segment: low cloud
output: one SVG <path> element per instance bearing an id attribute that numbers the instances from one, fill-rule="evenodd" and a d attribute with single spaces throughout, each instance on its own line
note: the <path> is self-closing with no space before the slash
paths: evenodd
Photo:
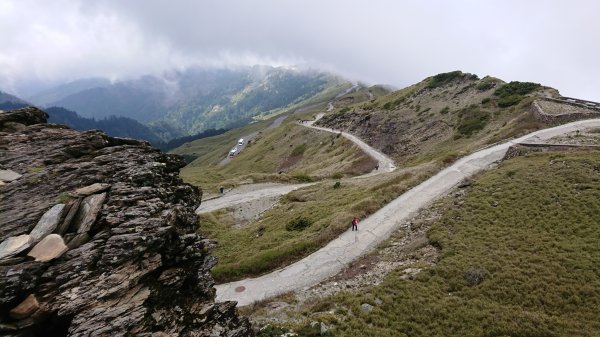
<path id="1" fill-rule="evenodd" d="M 0 37 L 3 47 L 0 53 L 0 89 L 24 92 L 41 85 L 85 77 L 127 78 L 197 65 L 216 67 L 259 64 L 280 65 L 306 65 L 331 71 L 355 80 L 404 86 L 436 73 L 459 69 L 481 75 L 493 75 L 506 80 L 534 81 L 555 87 L 567 95 L 600 100 L 600 91 L 595 81 L 600 75 L 598 65 L 600 23 L 594 16 L 600 9 L 599 2 L 578 0 L 567 3 L 553 0 L 515 1 L 436 0 L 426 1 L 338 1 L 294 0 L 290 1 L 258 0 L 203 1 L 186 0 L 169 3 L 159 0 L 132 1 L 102 0 L 95 1 L 73 0 L 38 1 L 30 0 L 0 0 Z"/>

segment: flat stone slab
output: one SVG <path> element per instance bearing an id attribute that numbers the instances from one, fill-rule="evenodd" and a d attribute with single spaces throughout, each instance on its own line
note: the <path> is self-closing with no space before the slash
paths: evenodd
<path id="1" fill-rule="evenodd" d="M 76 196 L 84 197 L 87 196 L 108 190 L 111 186 L 110 184 L 100 183 L 96 183 L 91 185 L 77 189 L 72 193 Z"/>
<path id="2" fill-rule="evenodd" d="M 37 244 L 33 248 L 27 255 L 35 258 L 35 261 L 46 262 L 59 257 L 66 252 L 68 248 L 65 244 L 61 236 L 57 234 L 50 234 Z"/>
<path id="3" fill-rule="evenodd" d="M 62 215 L 65 205 L 63 204 L 56 204 L 51 208 L 43 214 L 38 223 L 30 233 L 31 239 L 32 244 L 36 243 L 43 239 L 46 236 L 54 231 L 58 225 Z"/>
<path id="4" fill-rule="evenodd" d="M 79 208 L 79 212 L 75 220 L 75 231 L 78 233 L 84 233 L 89 231 L 95 221 L 98 214 L 102 207 L 107 195 L 105 191 L 104 193 L 91 195 L 83 199 Z"/>
<path id="5" fill-rule="evenodd" d="M 0 170 L 0 181 L 7 182 L 11 182 L 18 179 L 22 177 L 22 175 L 14 171 L 10 170 Z"/>
<path id="6" fill-rule="evenodd" d="M 14 308 L 9 312 L 10 317 L 17 319 L 22 319 L 26 318 L 30 316 L 37 311 L 40 307 L 39 303 L 34 295 L 30 294 L 26 299 Z"/>
<path id="7" fill-rule="evenodd" d="M 4 240 L 0 245 L 0 259 L 1 259 L 15 255 L 21 252 L 30 247 L 30 235 L 25 234 L 18 236 L 14 237 L 10 237 Z"/>

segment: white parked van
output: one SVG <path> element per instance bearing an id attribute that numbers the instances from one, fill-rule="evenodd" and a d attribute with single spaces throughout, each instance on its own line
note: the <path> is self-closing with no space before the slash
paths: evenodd
<path id="1" fill-rule="evenodd" d="M 238 144 L 238 146 L 243 146 L 244 144 L 244 139 L 242 138 L 243 139 L 239 139 Z"/>
<path id="2" fill-rule="evenodd" d="M 237 148 L 236 146 L 235 149 L 234 147 L 231 151 L 230 149 L 229 156 L 230 157 L 236 156 L 234 155 L 236 154 L 238 149 Z"/>

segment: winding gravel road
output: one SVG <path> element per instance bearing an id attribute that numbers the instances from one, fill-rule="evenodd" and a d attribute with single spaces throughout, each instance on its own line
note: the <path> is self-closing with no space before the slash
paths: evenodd
<path id="1" fill-rule="evenodd" d="M 600 127 L 600 119 L 575 122 L 534 132 L 523 137 L 481 150 L 459 160 L 449 167 L 405 193 L 360 223 L 358 232 L 348 230 L 321 249 L 299 261 L 283 268 L 262 276 L 224 284 L 216 285 L 217 301 L 235 300 L 242 306 L 287 292 L 312 286 L 338 273 L 351 262 L 372 249 L 386 239 L 417 211 L 428 205 L 436 199 L 447 194 L 464 179 L 486 169 L 502 159 L 510 146 L 535 140 L 544 140 L 580 129 Z M 394 169 L 390 166 L 379 165 L 386 170 Z M 319 128 L 327 132 L 331 130 Z"/>
<path id="2" fill-rule="evenodd" d="M 239 193 L 235 189 L 225 194 L 224 196 L 203 201 L 201 205 L 196 210 L 197 214 L 209 213 L 222 208 L 230 207 L 258 199 L 278 196 L 287 194 L 294 190 L 316 184 L 317 183 L 306 183 L 302 184 L 284 185 L 270 187 L 263 189 Z M 370 156 L 377 160 L 380 168 L 364 175 L 352 178 L 352 179 L 365 177 L 390 172 L 396 168 L 393 162 L 389 157 L 368 145 L 358 138 L 348 133 L 342 132 L 342 136 L 350 140 L 356 144 L 365 152 Z M 299 125 L 336 134 L 341 132 L 329 129 L 313 126 L 314 123 L 324 115 L 320 113 L 315 120 L 297 124 Z"/>

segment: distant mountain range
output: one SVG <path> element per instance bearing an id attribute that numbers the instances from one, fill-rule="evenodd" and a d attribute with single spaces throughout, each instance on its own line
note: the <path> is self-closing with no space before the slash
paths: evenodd
<path id="1" fill-rule="evenodd" d="M 123 121 L 110 116 L 125 117 L 137 121 L 149 130 L 137 126 L 138 134 L 144 134 L 152 142 L 150 134 L 164 142 L 177 138 L 198 134 L 206 130 L 231 128 L 246 125 L 259 116 L 270 115 L 314 96 L 334 86 L 338 86 L 349 82 L 332 75 L 314 71 L 301 71 L 285 68 L 277 68 L 262 66 L 234 69 L 190 69 L 183 71 L 174 71 L 160 76 L 145 76 L 131 80 L 113 82 L 100 78 L 80 80 L 51 88 L 27 98 L 27 100 L 43 108 L 62 107 L 75 112 L 89 121 L 75 120 L 72 114 L 68 116 L 62 111 L 63 122 L 70 125 L 88 123 L 91 118 L 101 121 Z M 133 123 L 127 122 L 126 126 L 133 127 Z"/>
<path id="2" fill-rule="evenodd" d="M 216 135 L 226 132 L 229 129 L 211 129 L 189 136 L 178 138 L 165 142 L 158 137 L 153 130 L 131 118 L 114 116 L 114 115 L 98 120 L 91 118 L 82 117 L 74 111 L 59 107 L 52 107 L 43 109 L 49 114 L 48 123 L 62 124 L 78 130 L 101 130 L 112 136 L 147 140 L 155 146 L 166 152 L 181 145 L 186 142 Z M 0 91 L 0 110 L 13 110 L 33 105 L 13 95 L 11 95 Z"/>
<path id="3" fill-rule="evenodd" d="M 0 91 L 0 110 L 4 110 L 9 111 L 7 110 L 17 109 L 30 105 L 30 104 L 23 100 L 15 96 Z"/>

